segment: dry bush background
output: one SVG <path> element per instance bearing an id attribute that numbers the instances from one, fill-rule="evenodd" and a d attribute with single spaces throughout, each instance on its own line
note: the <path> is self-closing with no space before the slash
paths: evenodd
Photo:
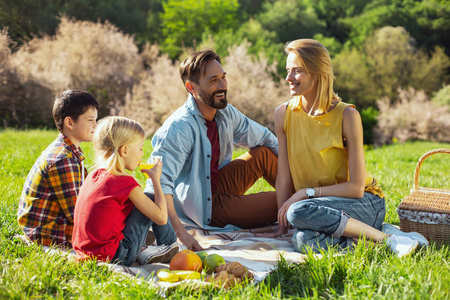
<path id="1" fill-rule="evenodd" d="M 0 117 L 4 126 L 43 126 L 53 127 L 51 109 L 54 97 L 65 89 L 83 89 L 91 92 L 101 101 L 100 118 L 108 114 L 125 116 L 140 121 L 149 136 L 153 134 L 171 113 L 185 102 L 188 94 L 183 85 L 178 72 L 179 60 L 174 61 L 166 54 L 160 54 L 158 45 L 147 44 L 139 51 L 133 36 L 123 33 L 109 23 L 97 23 L 72 20 L 63 16 L 55 35 L 32 39 L 11 53 L 11 42 L 5 29 L 0 32 Z M 332 59 L 337 79 L 336 87 L 344 101 L 356 103 L 361 112 L 366 125 L 374 126 L 377 120 L 376 143 L 390 143 L 394 137 L 401 141 L 417 139 L 449 142 L 449 85 L 437 92 L 450 64 L 450 60 L 439 47 L 429 57 L 415 46 L 415 42 L 402 27 L 384 27 L 370 36 L 362 50 L 344 50 Z M 222 61 L 227 74 L 229 102 L 253 120 L 273 130 L 273 113 L 276 106 L 290 98 L 287 85 L 277 72 L 277 63 L 272 63 L 261 53 L 257 56 L 250 54 L 251 44 L 245 40 L 241 44 L 230 47 Z M 434 93 L 434 98 L 431 102 L 428 96 Z M 376 102 L 380 111 L 373 109 Z M 193 49 L 186 49 L 184 56 Z M 357 101 L 360 97 L 366 100 Z"/>
<path id="2" fill-rule="evenodd" d="M 450 142 L 450 113 L 446 106 L 438 105 L 430 101 L 424 91 L 417 91 L 412 88 L 406 90 L 399 89 L 398 94 L 399 100 L 395 103 L 388 98 L 380 99 L 377 103 L 380 110 L 376 132 L 376 140 L 377 144 L 391 143 L 394 138 L 400 142 L 404 142 L 408 140 L 423 140 L 443 142 Z"/>

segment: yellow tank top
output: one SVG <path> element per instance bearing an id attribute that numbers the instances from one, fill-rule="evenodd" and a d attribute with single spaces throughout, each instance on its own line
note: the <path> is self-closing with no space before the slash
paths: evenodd
<path id="1" fill-rule="evenodd" d="M 297 107 L 295 100 L 289 102 L 284 121 L 284 128 L 287 138 L 287 146 L 290 171 L 296 192 L 302 188 L 313 187 L 326 186 L 349 181 L 348 160 L 347 149 L 343 142 L 342 126 L 343 114 L 344 110 L 349 106 L 355 106 L 340 101 L 333 110 L 323 115 L 317 116 L 309 116 L 301 107 Z M 378 196 L 384 199 L 384 194 L 375 178 L 366 170 L 366 178 L 365 191 Z"/>

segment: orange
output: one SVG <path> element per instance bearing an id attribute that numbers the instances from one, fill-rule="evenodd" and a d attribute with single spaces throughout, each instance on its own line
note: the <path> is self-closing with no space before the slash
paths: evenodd
<path id="1" fill-rule="evenodd" d="M 201 259 L 197 254 L 192 251 L 186 249 L 181 251 L 175 255 L 172 259 L 170 263 L 170 270 L 181 270 L 194 271 L 201 272 L 202 270 L 202 263 Z"/>

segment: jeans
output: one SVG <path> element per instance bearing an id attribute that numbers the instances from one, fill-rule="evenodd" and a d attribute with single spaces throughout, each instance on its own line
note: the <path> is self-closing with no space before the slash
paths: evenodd
<path id="1" fill-rule="evenodd" d="M 151 226 L 155 236 L 157 244 L 162 245 L 170 244 L 176 242 L 177 238 L 169 219 L 165 225 L 160 225 L 156 224 L 135 207 L 134 208 L 126 220 L 126 224 L 123 231 L 124 239 L 120 241 L 119 246 L 112 260 L 113 263 L 118 263 L 125 266 L 130 266 L 136 259 L 145 243 L 146 238 Z M 154 201 L 154 194 L 146 193 L 147 196 Z"/>
<path id="2" fill-rule="evenodd" d="M 337 197 L 332 196 L 302 200 L 291 205 L 287 213 L 287 220 L 293 227 L 297 229 L 292 238 L 292 241 L 295 249 L 300 252 L 305 252 L 308 247 L 311 247 L 314 252 L 320 252 L 320 249 L 325 249 L 336 246 L 341 249 L 353 246 L 353 239 L 342 236 L 347 224 L 349 218 L 353 218 L 362 222 L 376 229 L 380 229 L 385 217 L 386 211 L 384 198 L 365 192 L 363 198 L 357 199 Z"/>

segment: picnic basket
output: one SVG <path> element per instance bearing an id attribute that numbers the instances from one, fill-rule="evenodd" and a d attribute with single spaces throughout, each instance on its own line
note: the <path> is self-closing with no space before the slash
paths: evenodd
<path id="1" fill-rule="evenodd" d="M 428 152 L 421 156 L 417 164 L 414 175 L 414 186 L 409 195 L 404 198 L 397 209 L 400 221 L 400 229 L 405 232 L 417 231 L 430 241 L 434 241 L 438 244 L 450 243 L 450 190 L 446 189 L 424 188 L 419 186 L 419 172 L 422 164 L 425 159 L 430 156 L 439 153 L 445 153 L 450 154 L 450 149 L 436 149 Z"/>

